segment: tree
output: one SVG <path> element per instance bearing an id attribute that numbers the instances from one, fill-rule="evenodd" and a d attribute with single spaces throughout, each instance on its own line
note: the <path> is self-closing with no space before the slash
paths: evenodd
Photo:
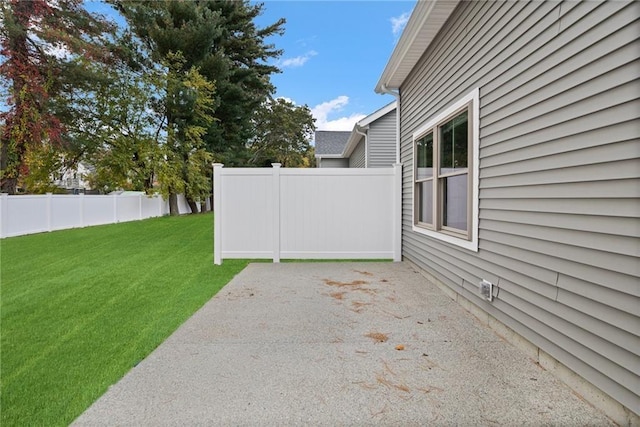
<path id="1" fill-rule="evenodd" d="M 206 200 L 211 192 L 209 173 L 213 156 L 205 149 L 203 137 L 212 120 L 214 85 L 201 75 L 195 65 L 185 72 L 181 71 L 181 67 L 174 64 L 183 62 L 181 55 L 168 55 L 171 63 L 168 67 L 166 90 L 165 96 L 167 109 L 167 137 L 163 149 L 164 160 L 159 169 L 159 179 L 163 195 L 169 198 L 170 212 L 173 216 L 178 213 L 177 194 L 183 193 L 193 214 L 198 212 L 197 202 Z"/>
<path id="2" fill-rule="evenodd" d="M 258 30 L 252 20 L 260 13 L 262 5 L 252 6 L 246 1 L 192 1 L 186 2 L 164 1 L 148 2 L 124 0 L 112 0 L 113 4 L 120 10 L 154 62 L 165 64 L 169 78 L 164 92 L 167 97 L 164 103 L 167 122 L 167 164 L 160 181 L 167 180 L 166 188 L 171 200 L 184 188 L 190 206 L 197 209 L 195 195 L 200 195 L 205 181 L 210 182 L 210 165 L 201 168 L 203 160 L 214 157 L 219 161 L 229 158 L 246 157 L 246 142 L 252 135 L 251 118 L 255 110 L 273 89 L 268 77 L 278 69 L 266 64 L 267 58 L 279 56 L 281 52 L 264 43 L 264 38 L 281 31 L 282 20 L 271 26 Z M 186 89 L 189 76 L 193 69 L 202 78 L 199 82 L 215 83 L 215 92 L 209 92 L 213 97 L 206 110 L 210 120 L 190 109 L 192 92 Z M 210 155 L 204 156 L 199 142 L 203 142 Z M 180 55 L 181 61 L 176 63 L 174 55 Z M 203 84 L 200 89 L 208 90 Z"/>
<path id="3" fill-rule="evenodd" d="M 153 192 L 155 179 L 163 159 L 162 143 L 165 132 L 162 116 L 154 110 L 155 93 L 161 79 L 166 78 L 156 73 L 137 73 L 127 67 L 118 67 L 111 72 L 107 83 L 96 89 L 94 95 L 83 104 L 84 119 L 81 125 L 85 132 L 82 158 L 96 170 L 88 177 L 92 187 L 107 192 L 119 189 Z"/>
<path id="4" fill-rule="evenodd" d="M 82 81 L 86 82 L 97 76 L 83 73 L 82 67 L 77 67 L 77 57 L 85 60 L 106 61 L 113 56 L 109 39 L 114 27 L 103 18 L 91 14 L 82 7 L 82 0 L 8 0 L 0 4 L 2 23 L 0 31 L 0 55 L 4 59 L 0 66 L 2 81 L 8 92 L 8 111 L 0 113 L 0 120 L 4 123 L 0 141 L 0 187 L 3 192 L 16 193 L 18 181 L 32 175 L 28 181 L 36 190 L 39 185 L 45 185 L 51 172 L 60 164 L 59 150 L 64 147 L 65 124 L 60 116 L 66 103 L 59 103 L 57 110 L 52 99 L 64 91 L 65 80 L 74 81 L 75 87 Z"/>
<path id="5" fill-rule="evenodd" d="M 281 72 L 276 66 L 266 64 L 268 60 L 280 57 L 282 51 L 264 41 L 269 37 L 283 34 L 285 20 L 281 19 L 263 28 L 257 28 L 253 20 L 262 13 L 263 4 L 251 4 L 247 1 L 214 1 L 208 6 L 220 13 L 223 31 L 213 45 L 212 56 L 203 61 L 202 70 L 203 75 L 216 81 L 217 91 L 215 121 L 205 138 L 208 147 L 218 160 L 230 166 L 243 166 L 251 159 L 247 149 L 247 142 L 255 136 L 253 122 L 254 114 L 275 91 L 270 79 L 270 75 Z"/>
<path id="6" fill-rule="evenodd" d="M 315 128 L 314 120 L 307 105 L 297 106 L 281 97 L 264 103 L 256 113 L 254 120 L 255 128 L 255 136 L 249 144 L 249 150 L 251 154 L 250 164 L 257 166 L 268 166 L 274 162 L 280 163 L 285 167 L 307 167 L 311 166 L 309 155 L 312 151 L 310 141 Z"/>

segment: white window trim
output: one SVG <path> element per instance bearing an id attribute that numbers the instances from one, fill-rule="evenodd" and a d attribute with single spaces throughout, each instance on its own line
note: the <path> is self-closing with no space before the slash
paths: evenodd
<path id="1" fill-rule="evenodd" d="M 478 253 L 479 196 L 479 88 L 475 88 L 461 99 L 451 105 L 413 133 L 412 187 L 412 227 L 413 231 Z M 415 170 L 416 164 L 415 141 L 421 137 L 429 130 L 445 119 L 449 116 L 471 102 L 472 118 L 472 158 L 471 213 L 472 220 L 471 222 L 470 237 L 468 240 L 460 237 L 456 237 L 439 231 L 430 230 L 416 225 L 415 192 Z"/>

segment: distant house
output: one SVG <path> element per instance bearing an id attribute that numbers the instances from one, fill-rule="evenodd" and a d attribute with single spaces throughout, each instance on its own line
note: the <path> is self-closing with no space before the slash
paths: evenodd
<path id="1" fill-rule="evenodd" d="M 637 426 L 640 409 L 640 72 L 640 2 L 504 1 L 419 1 L 375 89 L 396 96 L 400 117 L 400 156 L 403 167 L 403 197 L 402 252 L 405 260 L 411 261 L 446 292 L 561 378 L 620 424 Z"/>
<path id="2" fill-rule="evenodd" d="M 342 154 L 343 157 L 349 159 L 349 167 L 391 167 L 396 161 L 396 102 L 393 102 L 366 117 L 355 124 Z"/>
<path id="3" fill-rule="evenodd" d="M 95 172 L 95 168 L 93 166 L 80 162 L 75 167 L 62 170 L 55 178 L 53 182 L 55 186 L 65 190 L 70 193 L 84 192 L 91 188 L 87 178 L 90 174 Z"/>
<path id="4" fill-rule="evenodd" d="M 356 123 L 351 132 L 321 131 L 316 131 L 316 151 L 317 167 L 335 167 L 356 168 L 379 167 L 390 167 L 397 161 L 396 126 L 396 102 L 392 102 L 366 117 Z"/>
<path id="5" fill-rule="evenodd" d="M 315 150 L 316 164 L 318 168 L 322 168 L 349 167 L 349 162 L 348 158 L 344 158 L 342 154 L 349 138 L 351 133 L 347 131 L 315 131 Z"/>

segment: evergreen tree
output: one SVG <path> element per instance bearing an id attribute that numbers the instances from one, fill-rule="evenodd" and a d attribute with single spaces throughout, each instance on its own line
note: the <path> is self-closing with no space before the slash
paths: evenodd
<path id="1" fill-rule="evenodd" d="M 184 155 L 194 148 L 194 140 L 187 141 L 189 134 L 185 129 L 197 129 L 198 142 L 196 152 L 200 153 L 200 142 L 206 143 L 206 149 L 217 160 L 233 164 L 247 158 L 246 143 L 253 135 L 252 115 L 273 89 L 268 77 L 278 69 L 265 63 L 268 59 L 280 55 L 280 51 L 263 42 L 267 36 L 281 32 L 282 20 L 264 29 L 257 29 L 252 20 L 261 12 L 262 6 L 254 6 L 245 1 L 159 1 L 153 2 L 122 0 L 113 0 L 113 4 L 120 10 L 154 62 L 165 64 L 169 78 L 165 92 L 164 109 L 167 121 L 167 148 L 171 151 L 166 158 L 171 159 L 162 177 L 175 177 L 167 187 L 171 203 L 183 187 L 187 192 L 187 199 L 192 210 L 197 209 L 194 194 L 198 194 L 203 182 L 210 182 L 210 165 L 200 168 L 205 156 L 188 157 Z M 185 90 L 186 78 L 194 72 L 201 77 L 199 88 L 213 96 L 211 104 L 207 106 L 207 120 L 201 113 L 199 118 L 191 106 L 195 99 L 193 90 Z M 215 84 L 215 92 L 209 92 L 204 82 Z M 198 157 L 198 167 L 188 161 Z M 179 55 L 181 61 L 175 61 L 175 55 Z M 196 170 L 202 170 L 202 175 L 195 174 Z"/>

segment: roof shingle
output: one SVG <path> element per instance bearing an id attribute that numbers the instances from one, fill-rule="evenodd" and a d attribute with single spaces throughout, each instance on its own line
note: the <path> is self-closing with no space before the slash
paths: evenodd
<path id="1" fill-rule="evenodd" d="M 315 131 L 315 155 L 338 155 L 342 154 L 351 133 L 348 131 Z"/>

